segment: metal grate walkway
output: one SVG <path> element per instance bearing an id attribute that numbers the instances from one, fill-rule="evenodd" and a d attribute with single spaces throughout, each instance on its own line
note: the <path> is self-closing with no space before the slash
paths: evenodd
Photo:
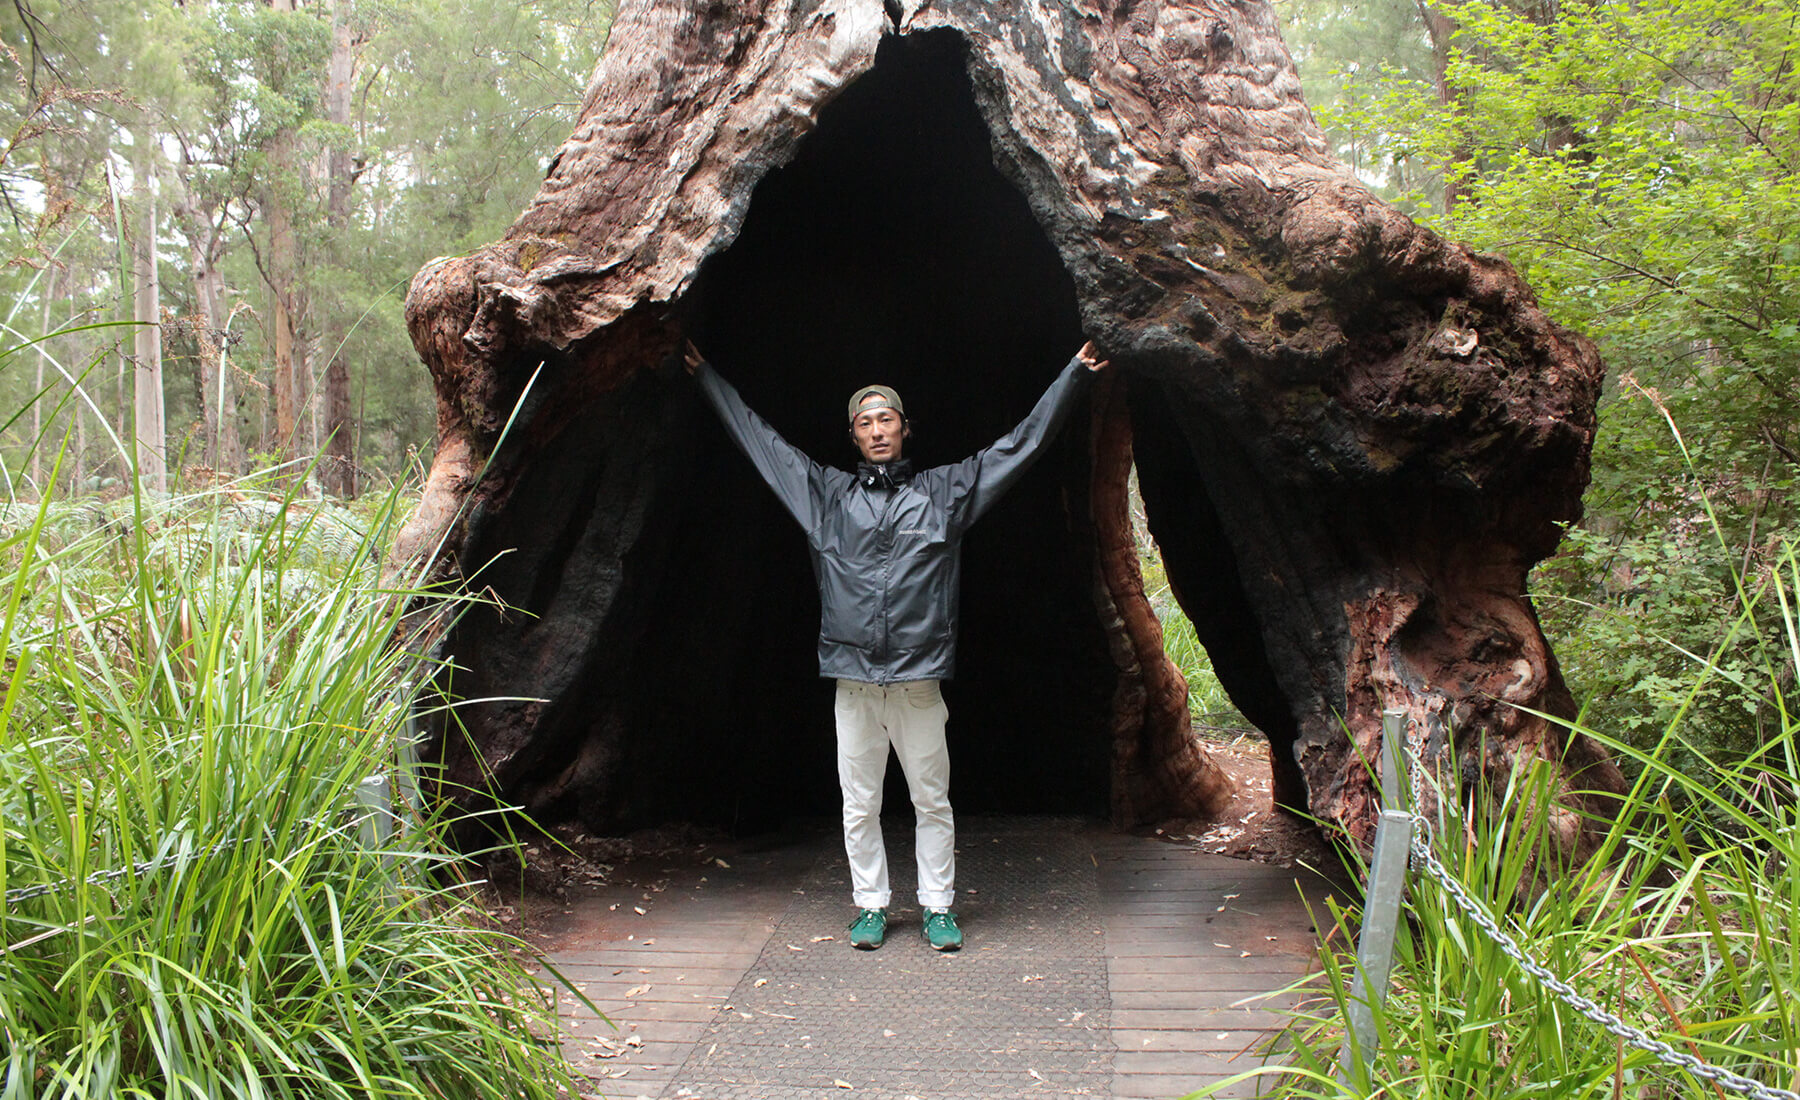
<path id="1" fill-rule="evenodd" d="M 910 828 L 887 822 L 895 898 L 887 945 L 875 952 L 854 952 L 843 937 L 852 910 L 839 840 L 828 834 L 733 857 L 729 867 L 672 870 L 609 886 L 573 905 L 552 932 L 548 955 L 613 1021 L 612 1029 L 572 1003 L 564 1005 L 567 1048 L 575 1065 L 593 1079 L 593 1095 L 748 1100 L 860 1096 L 891 1100 L 958 1100 L 965 1097 L 1095 1097 L 1116 1100 L 1178 1096 L 1259 1064 L 1261 1042 L 1282 1023 L 1275 1003 L 1245 1000 L 1289 984 L 1308 970 L 1313 942 L 1295 871 L 1205 855 L 1075 818 L 959 818 L 958 912 L 969 942 L 961 953 L 940 955 L 923 945 L 911 893 Z"/>

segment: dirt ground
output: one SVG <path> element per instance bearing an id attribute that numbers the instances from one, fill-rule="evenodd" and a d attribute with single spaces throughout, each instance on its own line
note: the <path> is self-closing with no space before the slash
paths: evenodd
<path id="1" fill-rule="evenodd" d="M 1208 738 L 1203 745 L 1208 753 L 1232 778 L 1237 789 L 1231 803 L 1217 820 L 1174 824 L 1154 832 L 1172 842 L 1190 845 L 1209 853 L 1283 866 L 1300 863 L 1328 873 L 1340 862 L 1315 827 L 1305 819 L 1274 807 L 1267 741 L 1257 735 L 1245 734 L 1233 737 Z"/>

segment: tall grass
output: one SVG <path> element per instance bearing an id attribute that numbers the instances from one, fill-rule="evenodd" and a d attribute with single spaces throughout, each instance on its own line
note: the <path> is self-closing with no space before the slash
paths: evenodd
<path id="1" fill-rule="evenodd" d="M 379 561 L 400 497 L 360 520 L 329 506 L 249 499 L 225 490 L 162 500 L 11 503 L 0 511 L 0 812 L 0 886 L 8 895 L 0 928 L 0 1097 L 550 1097 L 573 1090 L 555 1043 L 554 1012 L 514 961 L 516 944 L 477 920 L 431 824 L 406 811 L 380 851 L 364 842 L 358 787 L 373 774 L 408 782 L 403 743 L 426 662 L 392 641 L 404 605 L 422 594 L 384 584 Z"/>
<path id="2" fill-rule="evenodd" d="M 1781 623 L 1784 645 L 1764 648 L 1761 693 L 1778 719 L 1780 732 L 1744 759 L 1722 759 L 1689 742 L 1679 716 L 1647 750 L 1587 729 L 1635 767 L 1638 776 L 1596 859 L 1564 868 L 1546 834 L 1553 797 L 1544 768 L 1524 770 L 1502 792 L 1450 792 L 1434 822 L 1435 854 L 1532 956 L 1617 1015 L 1688 1053 L 1770 1086 L 1800 1091 L 1800 768 L 1793 671 L 1800 666 L 1800 548 L 1787 544 L 1764 584 L 1743 594 L 1744 622 L 1771 614 Z M 1498 1098 L 1722 1097 L 1730 1094 L 1627 1044 L 1566 1006 L 1532 979 L 1434 885 L 1415 873 L 1389 997 L 1378 1015 L 1379 1049 L 1367 1076 L 1335 1080 L 1351 964 L 1348 953 L 1325 956 L 1328 999 L 1291 1029 L 1283 1096 Z M 1342 908 L 1334 913 L 1341 943 L 1351 943 L 1357 912 Z M 1712 668 L 1702 666 L 1692 690 L 1701 691 Z"/>

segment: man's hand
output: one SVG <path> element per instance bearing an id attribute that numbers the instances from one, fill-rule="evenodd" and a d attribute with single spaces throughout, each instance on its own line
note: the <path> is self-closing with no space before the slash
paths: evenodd
<path id="1" fill-rule="evenodd" d="M 1098 372 L 1103 370 L 1109 366 L 1110 360 L 1100 359 L 1098 351 L 1093 341 L 1089 340 L 1083 346 L 1076 355 L 1090 371 Z"/>
<path id="2" fill-rule="evenodd" d="M 685 341 L 684 362 L 686 371 L 691 375 L 695 372 L 698 366 L 705 361 L 704 357 L 690 339 Z"/>

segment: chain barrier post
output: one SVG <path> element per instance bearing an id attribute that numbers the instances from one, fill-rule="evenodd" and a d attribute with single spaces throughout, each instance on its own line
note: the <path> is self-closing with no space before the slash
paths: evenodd
<path id="1" fill-rule="evenodd" d="M 360 840 L 365 847 L 375 850 L 387 847 L 394 836 L 396 821 L 391 798 L 389 777 L 383 773 L 366 777 L 356 787 L 356 800 L 362 812 L 357 822 Z M 393 857 L 387 856 L 389 863 Z"/>
<path id="2" fill-rule="evenodd" d="M 1359 932 L 1356 971 L 1352 981 L 1347 1023 L 1347 1040 L 1339 1060 L 1340 1080 L 1353 1073 L 1358 1080 L 1364 1079 L 1377 1054 L 1379 1037 L 1374 1013 L 1386 995 L 1405 888 L 1409 849 L 1412 840 L 1413 816 L 1402 803 L 1401 792 L 1405 773 L 1404 738 L 1406 711 L 1390 707 L 1382 712 L 1383 730 L 1379 777 L 1382 809 L 1376 832 L 1372 862 L 1364 899 L 1362 928 Z"/>
<path id="3" fill-rule="evenodd" d="M 409 708 L 400 728 L 397 749 L 396 793 L 399 811 L 416 812 L 421 803 L 420 792 L 420 773 L 422 766 L 418 746 L 423 743 L 426 733 L 421 729 L 416 705 Z M 412 684 L 408 684 L 406 694 L 409 699 L 415 696 Z"/>

